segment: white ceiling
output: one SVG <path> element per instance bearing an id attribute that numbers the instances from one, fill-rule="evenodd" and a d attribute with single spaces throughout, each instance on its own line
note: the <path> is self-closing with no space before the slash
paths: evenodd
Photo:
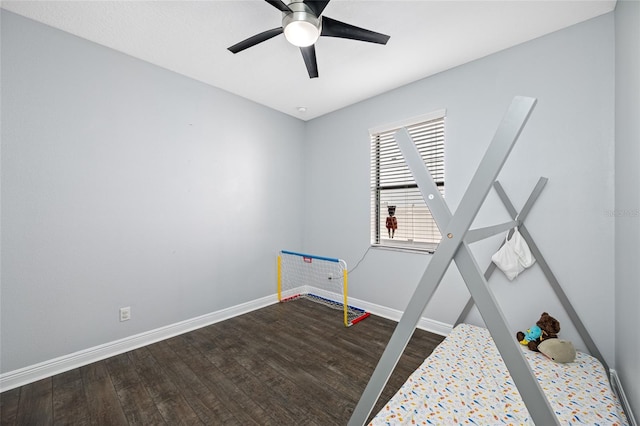
<path id="1" fill-rule="evenodd" d="M 3 8 L 241 96 L 303 120 L 311 119 L 425 77 L 611 11 L 615 8 L 615 0 L 499 0 L 495 1 L 425 0 L 332 0 L 322 14 L 334 19 L 390 35 L 387 46 L 322 36 L 316 44 L 319 78 L 309 79 L 301 54 L 280 35 L 235 55 L 228 51 L 228 47 L 252 35 L 281 25 L 281 12 L 262 0 L 154 1 L 4 1 Z M 299 112 L 297 107 L 306 107 L 306 112 Z"/>

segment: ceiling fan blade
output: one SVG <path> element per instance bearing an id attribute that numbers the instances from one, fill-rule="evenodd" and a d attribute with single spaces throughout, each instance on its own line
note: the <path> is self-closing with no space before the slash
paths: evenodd
<path id="1" fill-rule="evenodd" d="M 325 36 L 343 38 L 381 44 L 386 44 L 390 37 L 390 36 L 355 26 L 323 16 L 322 19 L 322 27 L 321 36 Z"/>
<path id="2" fill-rule="evenodd" d="M 328 4 L 330 0 L 304 0 L 304 2 L 314 13 L 316 17 L 319 17 Z"/>
<path id="3" fill-rule="evenodd" d="M 293 12 L 286 3 L 285 3 L 281 0 L 265 0 L 265 1 L 278 9 L 283 12 Z"/>
<path id="4" fill-rule="evenodd" d="M 262 32 L 246 39 L 228 48 L 228 50 L 235 54 L 248 48 L 265 41 L 282 33 L 284 28 L 279 27 L 273 29 Z"/>
<path id="5" fill-rule="evenodd" d="M 300 50 L 302 54 L 309 76 L 309 78 L 318 78 L 318 69 L 317 65 L 315 49 L 314 45 L 306 47 L 301 47 Z"/>

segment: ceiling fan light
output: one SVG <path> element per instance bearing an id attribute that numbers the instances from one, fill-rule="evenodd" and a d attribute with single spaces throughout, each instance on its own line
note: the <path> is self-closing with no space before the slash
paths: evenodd
<path id="1" fill-rule="evenodd" d="M 285 38 L 292 44 L 298 47 L 306 47 L 312 45 L 316 42 L 320 35 L 318 27 L 312 23 L 304 20 L 299 20 L 288 23 L 284 29 Z"/>

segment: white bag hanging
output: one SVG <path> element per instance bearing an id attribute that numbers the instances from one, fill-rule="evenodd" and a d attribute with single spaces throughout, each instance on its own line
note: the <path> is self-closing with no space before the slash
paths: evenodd
<path id="1" fill-rule="evenodd" d="M 516 227 L 512 236 L 512 240 L 514 240 L 513 247 L 518 257 L 521 264 L 524 268 L 528 268 L 535 263 L 535 259 L 532 254 L 526 242 Z"/>
<path id="2" fill-rule="evenodd" d="M 520 274 L 525 269 L 533 265 L 535 259 L 532 255 L 529 248 L 516 227 L 510 240 L 507 233 L 504 245 L 492 256 L 492 260 L 505 274 L 509 280 L 512 280 Z"/>

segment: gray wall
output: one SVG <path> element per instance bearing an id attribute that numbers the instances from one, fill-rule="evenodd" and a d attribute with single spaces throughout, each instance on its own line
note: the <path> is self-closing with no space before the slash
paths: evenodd
<path id="1" fill-rule="evenodd" d="M 230 94 L 2 10 L 2 173 L 1 372 L 6 372 L 274 294 L 275 253 L 282 247 L 300 247 L 302 230 L 300 184 L 304 123 Z M 117 311 L 122 306 L 132 306 L 132 320 L 120 324 Z"/>
<path id="2" fill-rule="evenodd" d="M 614 18 L 611 13 L 414 83 L 309 122 L 305 144 L 306 222 L 304 238 L 305 250 L 344 258 L 353 267 L 369 246 L 369 150 L 368 129 L 446 107 L 446 198 L 454 211 L 512 98 L 517 95 L 537 97 L 539 103 L 499 178 L 517 208 L 521 208 L 540 175 L 551 179 L 527 221 L 527 226 L 610 365 L 614 363 L 614 219 L 607 213 L 614 209 Z M 403 311 L 431 256 L 377 249 L 371 249 L 358 268 L 350 274 L 350 296 Z M 561 335 L 583 346 L 569 319 L 551 291 L 539 268 L 533 267 L 512 283 L 498 273 L 490 281 L 514 331 L 529 328 L 545 310 L 557 317 L 562 325 Z M 425 311 L 426 318 L 452 324 L 469 296 L 454 266 Z M 476 226 L 492 224 L 508 217 L 496 195 L 492 193 L 476 221 Z M 500 243 L 498 238 L 472 246 L 483 269 Z M 473 311 L 470 322 L 481 322 L 479 315 Z"/>
<path id="3" fill-rule="evenodd" d="M 616 212 L 638 207 L 638 96 L 638 25 L 638 4 L 625 1 L 612 13 L 440 74 L 323 117 L 304 123 L 237 97 L 12 14 L 2 10 L 1 332 L 0 372 L 9 371 L 273 294 L 274 253 L 284 247 L 345 258 L 352 268 L 369 247 L 369 143 L 366 129 L 446 107 L 447 111 L 447 201 L 455 209 L 508 104 L 515 95 L 535 96 L 539 102 L 522 136 L 499 178 L 519 208 L 540 175 L 551 178 L 526 224 L 612 367 L 617 367 L 637 412 L 638 404 L 637 372 L 638 236 L 637 217 L 616 218 Z M 402 311 L 431 256 L 371 249 L 350 277 L 351 294 L 359 299 Z M 562 336 L 580 343 L 570 323 L 535 266 L 513 283 L 496 274 L 491 282 L 514 330 L 529 327 L 544 308 L 562 321 Z M 466 300 L 467 292 L 453 267 L 424 315 L 433 320 L 451 324 Z M 491 193 L 475 224 L 488 225 L 507 216 L 495 195 Z M 481 266 L 486 265 L 500 237 L 473 247 Z M 120 306 L 132 306 L 133 320 L 119 324 L 116 313 Z M 614 60 L 614 31 L 619 59 Z M 476 311 L 469 320 L 482 322 Z"/>
<path id="4" fill-rule="evenodd" d="M 640 386 L 637 379 L 640 375 L 639 352 L 640 354 L 640 332 L 637 326 L 640 322 L 639 306 L 640 302 L 640 216 L 640 130 L 640 40 L 640 3 L 636 1 L 619 1 L 615 11 L 616 37 L 616 150 L 615 163 L 616 177 L 615 182 L 616 218 L 615 236 L 616 304 L 616 367 L 629 402 L 635 413 L 640 413 Z"/>

